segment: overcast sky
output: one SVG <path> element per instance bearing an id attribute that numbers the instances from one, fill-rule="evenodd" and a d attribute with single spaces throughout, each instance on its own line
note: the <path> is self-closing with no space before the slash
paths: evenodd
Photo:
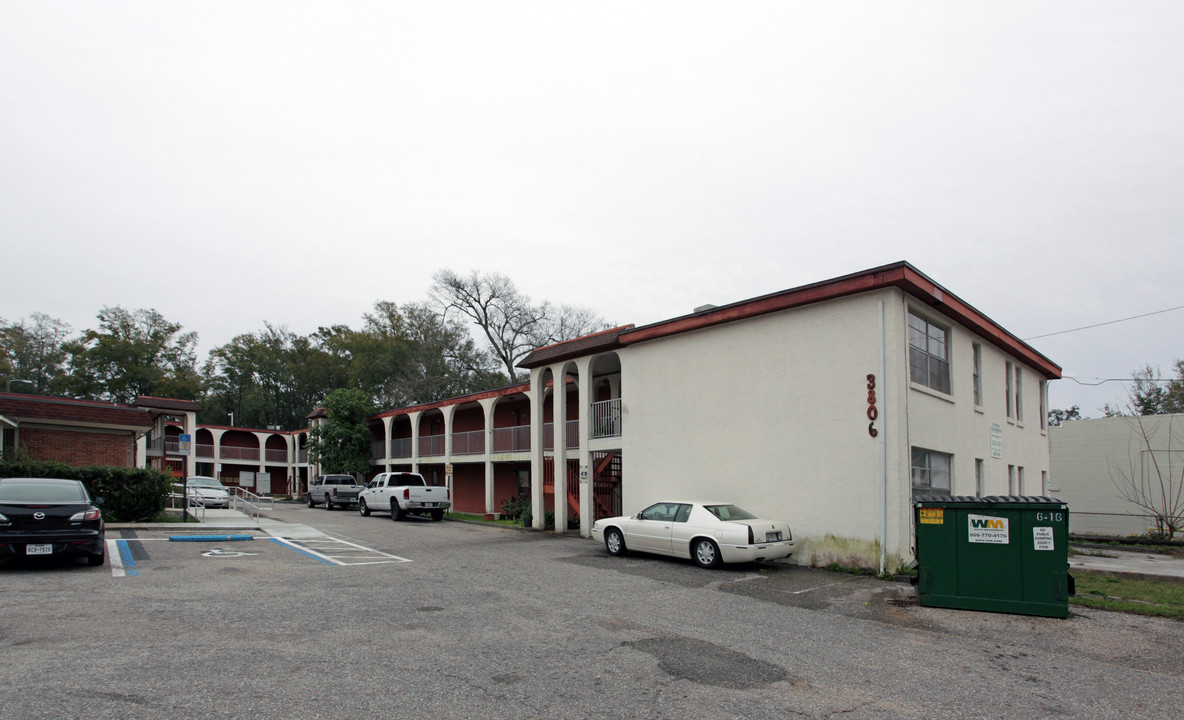
<path id="1" fill-rule="evenodd" d="M 376 301 L 421 302 L 437 269 L 502 271 L 533 299 L 587 306 L 614 323 L 639 325 L 904 259 L 1023 339 L 1184 305 L 1184 2 L 555 2 L 69 2 L 0 0 L 0 317 L 13 321 L 41 311 L 84 331 L 104 305 L 154 309 L 200 335 L 202 353 L 271 322 L 303 335 L 336 322 L 357 327 Z M 1030 342 L 1082 382 L 1122 377 L 1147 362 L 1167 373 L 1184 352 L 1184 309 Z M 1052 408 L 1078 403 L 1089 417 L 1126 394 L 1121 382 L 1090 389 L 1066 378 L 1050 386 Z"/>

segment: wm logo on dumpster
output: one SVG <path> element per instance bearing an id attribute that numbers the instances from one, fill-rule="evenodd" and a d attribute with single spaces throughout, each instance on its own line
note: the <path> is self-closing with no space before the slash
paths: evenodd
<path id="1" fill-rule="evenodd" d="M 1007 518 L 969 514 L 968 519 L 969 524 L 968 531 L 968 539 L 970 543 L 1009 544 L 1009 524 Z"/>

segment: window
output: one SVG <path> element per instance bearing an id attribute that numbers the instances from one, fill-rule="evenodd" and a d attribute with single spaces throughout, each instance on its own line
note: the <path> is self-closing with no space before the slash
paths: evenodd
<path id="1" fill-rule="evenodd" d="M 1048 494 L 1047 471 L 1041 471 L 1041 495 L 1044 496 Z"/>
<path id="2" fill-rule="evenodd" d="M 908 315 L 910 375 L 912 381 L 943 393 L 950 394 L 950 381 L 948 351 L 948 330 L 934 324 L 910 311 Z"/>
<path id="3" fill-rule="evenodd" d="M 983 491 L 984 469 L 984 460 L 975 458 L 975 480 L 976 488 L 975 493 L 977 497 L 982 497 Z"/>
<path id="4" fill-rule="evenodd" d="M 1047 426 L 1046 397 L 1045 398 L 1046 384 L 1044 380 L 1040 380 L 1038 386 L 1040 424 L 1041 430 L 1045 430 Z"/>
<path id="5" fill-rule="evenodd" d="M 1016 495 L 1016 480 L 1015 465 L 1008 465 L 1008 494 L 1013 496 Z"/>
<path id="6" fill-rule="evenodd" d="M 1015 386 L 1015 404 L 1016 418 L 1017 422 L 1023 422 L 1022 393 L 1022 369 L 1018 364 L 1015 368 L 1015 376 L 1014 380 Z"/>
<path id="7" fill-rule="evenodd" d="M 1023 466 L 1019 466 L 1017 469 L 1017 489 L 1019 495 L 1025 495 L 1025 471 Z"/>
<path id="8" fill-rule="evenodd" d="M 972 374 L 974 403 L 977 407 L 982 405 L 981 384 L 981 369 L 982 349 L 980 343 L 973 343 L 972 349 L 973 353 L 973 376 Z"/>
<path id="9" fill-rule="evenodd" d="M 1011 362 L 1007 362 L 1005 368 L 1005 392 L 1006 414 L 1008 418 L 1013 418 L 1014 414 L 1012 402 L 1012 370 L 1013 366 Z"/>
<path id="10" fill-rule="evenodd" d="M 912 486 L 914 496 L 931 494 L 940 495 L 951 495 L 951 481 L 952 455 L 918 448 L 912 448 Z"/>

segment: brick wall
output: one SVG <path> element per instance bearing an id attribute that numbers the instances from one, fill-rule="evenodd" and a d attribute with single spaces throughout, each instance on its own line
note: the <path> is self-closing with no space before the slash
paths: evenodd
<path id="1" fill-rule="evenodd" d="M 19 444 L 34 460 L 62 462 L 72 466 L 103 465 L 130 467 L 134 465 L 135 447 L 133 436 L 129 433 L 112 433 L 77 431 L 60 429 L 21 427 L 19 431 Z"/>

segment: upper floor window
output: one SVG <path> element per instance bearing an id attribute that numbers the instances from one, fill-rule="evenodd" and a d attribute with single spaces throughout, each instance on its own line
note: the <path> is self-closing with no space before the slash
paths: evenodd
<path id="1" fill-rule="evenodd" d="M 1013 364 L 1007 361 L 1005 368 L 1005 392 L 1006 414 L 1007 418 L 1013 418 L 1014 416 L 1012 388 Z"/>
<path id="2" fill-rule="evenodd" d="M 1018 364 L 1015 368 L 1015 404 L 1016 418 L 1017 422 L 1023 422 L 1022 391 L 1022 369 Z"/>
<path id="3" fill-rule="evenodd" d="M 912 381 L 943 393 L 950 394 L 950 381 L 948 347 L 948 330 L 932 323 L 910 311 L 908 315 L 910 375 Z"/>
<path id="4" fill-rule="evenodd" d="M 977 407 L 982 405 L 981 365 L 982 361 L 982 347 L 980 343 L 973 343 L 972 347 L 973 361 L 973 395 L 974 403 Z"/>

